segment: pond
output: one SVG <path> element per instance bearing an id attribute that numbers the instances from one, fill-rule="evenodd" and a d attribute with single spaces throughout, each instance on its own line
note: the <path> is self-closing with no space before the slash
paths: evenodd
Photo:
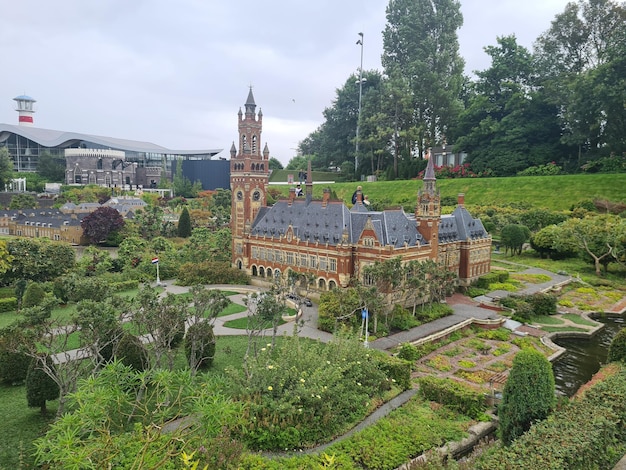
<path id="1" fill-rule="evenodd" d="M 609 346 L 616 333 L 626 325 L 626 319 L 623 315 L 611 314 L 602 314 L 593 318 L 605 324 L 605 327 L 594 336 L 588 339 L 580 338 L 563 338 L 555 340 L 555 343 L 567 349 L 566 353 L 553 363 L 553 368 L 557 392 L 570 397 L 599 370 L 601 364 L 606 362 Z"/>

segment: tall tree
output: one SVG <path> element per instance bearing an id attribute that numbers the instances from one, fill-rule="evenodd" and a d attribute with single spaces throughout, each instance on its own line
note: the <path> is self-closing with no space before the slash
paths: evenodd
<path id="1" fill-rule="evenodd" d="M 423 156 L 428 147 L 443 141 L 454 118 L 460 109 L 459 95 L 463 81 L 464 60 L 460 57 L 457 32 L 463 23 L 459 0 L 390 0 L 386 10 L 387 24 L 383 33 L 383 51 L 382 62 L 385 73 L 390 79 L 405 83 L 412 100 L 411 105 L 413 114 L 406 126 L 417 130 L 414 140 L 414 153 Z"/>
<path id="2" fill-rule="evenodd" d="M 625 134 L 626 130 L 626 112 L 623 105 L 626 94 L 626 82 L 624 78 L 626 70 L 626 3 L 612 0 L 579 0 L 567 4 L 564 11 L 556 16 L 549 29 L 540 36 L 535 45 L 538 69 L 543 78 L 543 85 L 552 101 L 558 107 L 564 142 L 577 148 L 574 163 L 580 167 L 587 154 L 592 157 L 600 152 L 623 152 L 626 148 Z"/>
<path id="3" fill-rule="evenodd" d="M 0 147 L 0 190 L 4 190 L 11 182 L 14 176 L 13 162 L 6 147 Z"/>
<path id="4" fill-rule="evenodd" d="M 46 181 L 63 183 L 65 179 L 65 161 L 64 157 L 56 157 L 47 152 L 43 152 L 39 157 L 37 164 L 37 173 Z"/>
<path id="5" fill-rule="evenodd" d="M 178 236 L 182 238 L 186 238 L 190 236 L 192 228 L 191 223 L 190 215 L 188 209 L 185 207 L 181 213 L 178 222 L 177 230 L 178 232 Z"/>
<path id="6" fill-rule="evenodd" d="M 471 92 L 467 101 L 467 106 L 452 133 L 457 151 L 468 151 L 472 169 L 479 172 L 490 171 L 499 176 L 511 176 L 528 167 L 553 161 L 562 151 L 559 140 L 561 136 L 556 107 L 547 102 L 544 95 L 537 91 L 532 54 L 517 42 L 515 35 L 497 38 L 498 45 L 485 47 L 485 51 L 491 58 L 491 66 L 483 71 L 477 71 L 477 81 L 470 85 Z"/>

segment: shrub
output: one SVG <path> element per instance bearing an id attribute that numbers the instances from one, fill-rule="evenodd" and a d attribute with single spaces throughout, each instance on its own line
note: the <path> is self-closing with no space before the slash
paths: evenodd
<path id="1" fill-rule="evenodd" d="M 626 328 L 622 328 L 615 336 L 612 341 L 609 348 L 607 360 L 610 362 L 626 362 Z"/>
<path id="2" fill-rule="evenodd" d="M 416 347 L 410 343 L 401 343 L 398 353 L 398 357 L 404 360 L 413 362 L 418 360 L 420 357 L 420 355 L 417 347 Z"/>
<path id="3" fill-rule="evenodd" d="M 483 289 L 489 289 L 491 284 L 498 283 L 505 283 L 509 279 L 509 275 L 508 271 L 496 271 L 485 275 L 480 277 L 475 283 L 475 287 Z"/>
<path id="4" fill-rule="evenodd" d="M 379 400 L 385 390 L 389 389 L 390 385 L 375 355 L 355 339 L 337 338 L 326 344 L 295 337 L 284 337 L 278 346 L 262 348 L 256 357 L 249 357 L 243 369 L 231 370 L 236 386 L 235 395 L 247 402 L 245 415 L 246 425 L 240 431 L 243 439 L 251 448 L 264 450 L 293 448 L 312 445 L 327 440 L 343 431 L 363 418 L 374 402 Z"/>
<path id="5" fill-rule="evenodd" d="M 379 368 L 385 373 L 386 377 L 398 386 L 403 390 L 407 390 L 411 388 L 411 378 L 412 362 L 397 357 L 389 356 L 384 353 L 376 351 L 372 351 L 379 364 Z"/>
<path id="6" fill-rule="evenodd" d="M 557 313 L 557 300 L 555 296 L 550 294 L 541 293 L 537 293 L 527 297 L 527 299 L 535 315 L 552 315 Z"/>
<path id="7" fill-rule="evenodd" d="M 14 296 L 10 298 L 4 298 L 0 299 L 0 313 L 3 313 L 17 310 L 17 300 Z"/>
<path id="8" fill-rule="evenodd" d="M 185 352 L 189 365 L 192 370 L 207 369 L 211 367 L 215 356 L 216 342 L 212 325 L 206 321 L 200 321 L 190 326 L 186 333 L 184 346 Z"/>
<path id="9" fill-rule="evenodd" d="M 622 368 L 615 375 L 611 375 L 585 392 L 582 396 L 555 412 L 549 419 L 533 425 L 527 433 L 519 438 L 508 447 L 500 447 L 482 456 L 474 468 L 481 470 L 519 470 L 533 468 L 584 470 L 595 468 L 612 468 L 625 452 L 626 430 L 623 424 L 626 419 L 626 374 Z"/>
<path id="10" fill-rule="evenodd" d="M 482 393 L 468 386 L 451 379 L 427 376 L 419 378 L 419 389 L 420 393 L 425 399 L 442 404 L 459 412 L 471 418 L 478 418 L 483 414 L 487 407 Z"/>
<path id="11" fill-rule="evenodd" d="M 45 291 L 39 283 L 35 282 L 28 283 L 28 285 L 24 294 L 22 305 L 25 308 L 34 307 L 40 305 L 45 297 Z"/>
<path id="12" fill-rule="evenodd" d="M 46 414 L 46 402 L 58 398 L 60 393 L 59 388 L 52 378 L 41 369 L 40 361 L 46 361 L 47 367 L 54 367 L 50 355 L 43 358 L 34 358 L 30 363 L 26 378 L 26 392 L 27 402 L 29 407 L 39 407 L 42 414 Z"/>
<path id="13" fill-rule="evenodd" d="M 31 357 L 24 352 L 13 351 L 3 348 L 0 351 L 0 381 L 9 384 L 22 383 L 26 378 L 31 361 Z"/>
<path id="14" fill-rule="evenodd" d="M 508 341 L 511 333 L 508 329 L 504 328 L 499 328 L 497 329 L 482 330 L 477 333 L 477 337 L 484 339 L 494 340 L 501 341 Z"/>
<path id="15" fill-rule="evenodd" d="M 499 435 L 505 445 L 509 445 L 517 438 L 527 431 L 534 422 L 545 419 L 552 411 L 556 403 L 554 377 L 551 364 L 540 352 L 530 348 L 521 350 L 515 357 L 511 371 L 503 391 L 503 397 L 498 412 L 500 422 L 499 429 Z"/>
<path id="16" fill-rule="evenodd" d="M 117 359 L 123 364 L 130 367 L 135 370 L 139 371 L 143 371 L 147 369 L 149 365 L 149 359 L 147 350 L 139 338 L 129 333 L 125 333 L 121 338 L 116 346 L 114 357 Z"/>
<path id="17" fill-rule="evenodd" d="M 110 284 L 111 289 L 115 292 L 121 292 L 129 290 L 138 289 L 139 287 L 139 280 L 127 280 L 125 281 L 115 282 Z"/>
<path id="18" fill-rule="evenodd" d="M 201 284 L 249 284 L 249 277 L 242 271 L 231 267 L 229 263 L 223 262 L 218 262 L 206 261 L 199 263 L 184 263 L 180 268 L 178 275 L 177 282 L 181 285 L 187 286 Z"/>

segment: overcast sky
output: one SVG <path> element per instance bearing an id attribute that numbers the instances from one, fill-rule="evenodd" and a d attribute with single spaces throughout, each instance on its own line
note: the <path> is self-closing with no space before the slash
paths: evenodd
<path id="1" fill-rule="evenodd" d="M 13 98 L 24 93 L 36 99 L 34 121 L 36 127 L 153 142 L 171 149 L 225 149 L 220 156 L 228 157 L 231 143 L 237 140 L 237 111 L 243 106 L 251 84 L 258 109 L 264 110 L 262 144 L 267 143 L 272 155 L 286 165 L 298 144 L 323 122 L 322 111 L 331 104 L 337 90 L 360 65 L 360 46 L 356 45 L 358 31 L 364 33 L 363 68 L 382 70 L 380 61 L 387 0 L 263 0 L 96 0 L 20 0 L 5 3 L 0 16 L 0 123 L 18 124 Z M 549 27 L 556 14 L 564 10 L 567 0 L 461 0 L 464 25 L 459 33 L 460 51 L 466 62 L 466 72 L 486 69 L 490 64 L 483 47 L 496 44 L 497 36 L 515 34 L 519 43 L 531 49 L 535 39 Z"/>

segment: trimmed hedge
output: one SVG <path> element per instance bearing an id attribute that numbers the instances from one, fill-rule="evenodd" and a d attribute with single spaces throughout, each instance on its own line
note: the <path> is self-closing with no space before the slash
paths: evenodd
<path id="1" fill-rule="evenodd" d="M 139 287 L 139 280 L 127 280 L 125 281 L 115 282 L 110 284 L 111 289 L 115 292 L 121 292 L 140 288 Z"/>
<path id="2" fill-rule="evenodd" d="M 509 271 L 495 271 L 482 276 L 473 284 L 475 288 L 484 289 L 489 289 L 490 284 L 499 283 L 506 283 L 509 278 Z"/>
<path id="3" fill-rule="evenodd" d="M 476 468 L 484 470 L 510 470 L 535 468 L 581 470 L 596 468 L 613 468 L 615 464 L 626 452 L 626 370 L 622 366 L 619 371 L 591 388 L 579 399 L 572 402 L 546 419 L 532 426 L 530 430 L 516 440 L 508 447 L 499 447 L 494 451 L 487 454 L 477 462 Z"/>
<path id="4" fill-rule="evenodd" d="M 482 393 L 458 382 L 451 379 L 427 376 L 419 378 L 419 393 L 427 400 L 434 401 L 455 410 L 460 413 L 475 419 L 481 416 L 487 408 L 486 402 Z"/>
<path id="5" fill-rule="evenodd" d="M 17 300 L 14 296 L 9 298 L 1 298 L 0 301 L 0 313 L 10 312 L 13 311 L 17 310 Z"/>
<path id="6" fill-rule="evenodd" d="M 229 263 L 214 261 L 207 261 L 199 263 L 185 263 L 180 266 L 177 282 L 179 285 L 188 286 L 199 284 L 249 284 L 250 279 L 244 272 L 235 268 L 231 267 Z"/>
<path id="7" fill-rule="evenodd" d="M 375 356 L 379 365 L 379 367 L 386 375 L 389 379 L 394 381 L 403 390 L 407 390 L 411 388 L 411 377 L 412 363 L 398 357 L 389 356 L 384 353 Z"/>

